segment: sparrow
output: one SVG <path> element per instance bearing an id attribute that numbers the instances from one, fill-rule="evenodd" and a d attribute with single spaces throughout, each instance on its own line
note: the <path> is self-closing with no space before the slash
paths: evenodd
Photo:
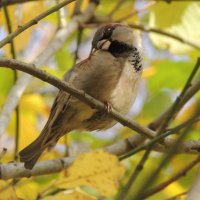
<path id="1" fill-rule="evenodd" d="M 111 23 L 103 26 L 98 29 L 95 34 L 92 41 L 92 46 L 90 54 L 88 58 L 74 65 L 64 76 L 64 80 L 78 89 L 83 91 L 107 105 L 108 111 L 112 108 L 125 115 L 128 112 L 134 101 L 142 71 L 142 52 L 141 45 L 138 34 L 129 27 L 125 25 L 117 23 Z M 24 167 L 31 170 L 45 149 L 51 149 L 62 136 L 73 130 L 84 130 L 88 131 L 101 130 L 105 130 L 114 126 L 117 122 L 110 117 L 107 112 L 98 110 L 91 107 L 64 91 L 60 90 L 57 95 L 52 106 L 47 122 L 38 138 L 25 148 L 19 153 L 21 162 L 24 162 Z"/>

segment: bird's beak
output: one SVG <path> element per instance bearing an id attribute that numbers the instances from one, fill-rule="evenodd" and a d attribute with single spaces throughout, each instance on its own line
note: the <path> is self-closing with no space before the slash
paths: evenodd
<path id="1" fill-rule="evenodd" d="M 102 40 L 100 40 L 97 44 L 97 49 L 108 50 L 110 46 L 111 42 L 111 41 L 104 39 Z"/>
<path id="2" fill-rule="evenodd" d="M 100 49 L 103 50 L 108 50 L 110 46 L 111 42 L 111 41 L 104 39 L 102 40 L 101 40 L 97 43 L 97 47 L 96 48 L 92 47 L 89 55 L 91 55 L 96 52 L 96 51 Z"/>

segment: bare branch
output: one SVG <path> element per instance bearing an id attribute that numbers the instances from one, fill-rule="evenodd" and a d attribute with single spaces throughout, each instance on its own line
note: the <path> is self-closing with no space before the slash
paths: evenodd
<path id="1" fill-rule="evenodd" d="M 177 109 L 177 112 L 181 110 L 181 109 L 186 103 L 187 102 L 200 90 L 200 75 L 198 75 L 196 79 L 192 82 L 192 84 L 185 94 L 180 103 Z M 158 129 L 163 120 L 165 120 L 166 116 L 168 116 L 170 111 L 171 110 L 173 105 L 171 105 L 168 109 L 155 119 L 149 124 L 149 127 L 153 130 L 154 130 Z"/>
<path id="2" fill-rule="evenodd" d="M 9 163 L 1 163 L 0 166 L 0 179 L 6 180 L 7 179 L 26 177 L 43 175 L 55 173 L 63 170 L 64 169 L 68 168 L 73 161 L 75 159 L 71 157 L 66 157 L 64 158 L 45 161 L 41 161 L 37 163 L 36 164 L 32 170 L 28 170 L 24 168 L 24 164 L 22 163 L 15 163 L 17 162 Z M 110 146 L 103 148 L 104 150 L 117 156 L 119 156 L 124 154 L 131 149 L 129 149 L 132 143 L 129 143 L 126 139 Z M 193 147 L 195 149 L 199 148 L 200 150 L 200 140 L 198 141 L 187 141 L 182 143 L 178 150 L 178 153 L 186 153 L 192 151 Z M 167 144 L 166 149 L 170 148 L 173 144 L 174 144 L 175 140 L 171 140 L 170 142 L 164 144 Z M 167 150 L 165 150 L 163 148 L 162 152 Z"/>
<path id="3" fill-rule="evenodd" d="M 168 127 L 168 125 L 173 118 L 174 118 L 177 113 L 178 109 L 180 106 L 181 102 L 189 88 L 192 86 L 192 81 L 194 77 L 198 71 L 200 66 L 200 57 L 199 59 L 198 57 L 197 62 L 192 71 L 192 72 L 189 77 L 183 89 L 172 105 L 168 113 L 165 118 L 162 122 L 159 128 L 158 133 L 159 134 L 161 134 L 166 127 Z"/>
<path id="4" fill-rule="evenodd" d="M 57 159 L 53 160 L 42 161 L 37 163 L 32 170 L 29 170 L 25 168 L 23 163 L 18 163 L 14 162 L 5 164 L 0 164 L 0 179 L 6 180 L 7 179 L 16 178 L 27 177 L 36 176 L 58 172 L 66 168 L 72 163 L 73 159 L 68 157 L 68 158 Z"/>
<path id="5" fill-rule="evenodd" d="M 188 45 L 199 50 L 200 50 L 200 46 L 199 45 L 181 37 L 171 33 L 158 29 L 149 27 L 143 25 L 137 24 L 129 24 L 130 27 L 141 30 L 142 31 L 150 33 L 154 33 L 169 37 L 174 39 L 180 42 Z"/>
<path id="6" fill-rule="evenodd" d="M 196 165 L 200 162 L 200 156 L 197 156 L 192 162 L 187 165 L 172 177 L 166 181 L 153 188 L 148 191 L 144 193 L 143 198 L 146 198 L 153 195 L 162 190 L 172 183 L 176 181 L 183 176 L 185 176 L 188 171 L 190 170 Z"/>
<path id="7" fill-rule="evenodd" d="M 9 0 L 2 0 L 0 3 L 0 8 L 3 7 L 15 4 L 20 3 L 25 3 L 32 2 L 41 1 L 39 0 L 11 0 L 13 1 Z"/>
<path id="8" fill-rule="evenodd" d="M 142 170 L 143 168 L 144 163 L 147 159 L 149 155 L 149 151 L 145 151 L 145 152 L 138 164 L 136 166 L 129 179 L 127 183 L 124 188 L 123 187 L 119 195 L 118 196 L 117 200 L 125 200 L 128 193 L 131 188 L 131 187 Z"/>
<path id="9" fill-rule="evenodd" d="M 186 44 L 196 49 L 200 50 L 200 45 L 197 44 L 193 42 L 189 41 L 186 39 L 176 35 L 163 30 L 151 27 L 146 26 L 141 24 L 137 24 L 129 23 L 128 25 L 133 28 L 136 29 L 140 30 L 144 32 L 150 33 L 154 33 L 171 38 L 184 44 Z M 94 27 L 99 26 L 100 23 L 107 23 L 112 21 L 106 16 L 95 16 L 93 19 L 93 24 L 85 24 L 81 26 L 84 27 Z M 120 22 L 119 20 L 118 22 Z"/>
<path id="10" fill-rule="evenodd" d="M 16 118 L 15 123 L 15 145 L 14 156 L 14 160 L 17 160 L 17 155 L 19 143 L 19 139 L 20 125 L 19 118 L 20 120 L 20 112 L 19 105 L 17 105 L 15 109 L 15 114 Z M 5 7 L 3 8 L 6 21 L 7 27 L 9 34 L 13 33 L 12 32 L 12 27 L 10 18 L 9 13 L 7 7 Z M 15 48 L 14 42 L 12 39 L 10 42 L 10 52 L 12 56 L 13 59 L 16 59 L 17 58 Z M 14 84 L 15 84 L 18 78 L 18 74 L 16 70 L 13 70 L 14 78 Z"/>
<path id="11" fill-rule="evenodd" d="M 152 185 L 154 181 L 155 181 L 158 176 L 160 172 L 163 168 L 174 156 L 177 152 L 177 149 L 178 151 L 180 145 L 183 141 L 183 140 L 187 135 L 188 134 L 191 127 L 189 125 L 179 136 L 175 141 L 173 145 L 170 148 L 165 156 L 160 163 L 156 168 L 145 181 L 143 185 L 141 186 L 136 194 L 133 198 L 134 200 L 141 199 L 142 199 L 143 195 L 143 191 L 147 189 L 150 185 Z M 195 115 L 199 115 L 200 111 L 200 109 L 199 108 L 195 114 Z"/>
<path id="12" fill-rule="evenodd" d="M 52 41 L 45 49 L 35 60 L 34 62 L 35 66 L 40 67 L 46 63 L 49 58 L 58 50 L 61 48 L 64 42 L 68 37 L 72 33 L 78 28 L 78 24 L 85 23 L 89 20 L 95 11 L 97 5 L 95 2 L 91 2 L 88 6 L 84 13 L 82 15 L 74 17 L 68 25 L 67 27 L 60 29 L 59 30 Z M 29 74 L 24 74 L 18 79 L 16 83 L 10 91 L 5 103 L 0 114 L 0 136 L 4 133 L 7 126 L 9 122 L 11 115 L 13 111 L 17 105 L 20 98 L 28 85 L 32 78 Z"/>
<path id="13" fill-rule="evenodd" d="M 18 26 L 17 30 L 13 32 L 6 37 L 2 40 L 0 42 L 0 48 L 1 48 L 6 44 L 10 42 L 11 40 L 24 31 L 30 27 L 36 24 L 41 20 L 51 14 L 59 10 L 59 9 L 72 2 L 76 0 L 64 0 L 63 2 L 42 13 L 36 17 L 25 24 L 21 26 Z"/>
<path id="14" fill-rule="evenodd" d="M 0 66 L 7 67 L 12 69 L 16 69 L 30 74 L 38 78 L 55 86 L 56 87 L 69 93 L 93 108 L 95 108 L 107 112 L 107 107 L 106 109 L 105 104 L 95 99 L 81 90 L 79 90 L 75 88 L 68 83 L 64 81 L 62 81 L 51 75 L 42 70 L 36 68 L 34 64 L 28 64 L 12 59 L 0 59 Z M 129 127 L 130 129 L 134 130 L 143 135 L 149 138 L 153 138 L 154 132 L 147 128 L 139 124 L 124 117 L 119 113 L 113 109 L 112 111 L 107 114 L 111 116 L 112 117 L 119 122 L 125 126 Z"/>

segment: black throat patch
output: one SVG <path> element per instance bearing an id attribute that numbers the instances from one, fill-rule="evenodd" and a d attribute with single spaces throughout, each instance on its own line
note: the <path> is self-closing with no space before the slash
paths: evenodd
<path id="1" fill-rule="evenodd" d="M 127 57 L 129 62 L 130 62 L 133 67 L 137 73 L 139 71 L 142 69 L 142 57 L 139 51 L 136 47 L 131 46 L 125 43 L 117 41 L 112 41 L 108 50 L 113 56 L 118 57 Z"/>

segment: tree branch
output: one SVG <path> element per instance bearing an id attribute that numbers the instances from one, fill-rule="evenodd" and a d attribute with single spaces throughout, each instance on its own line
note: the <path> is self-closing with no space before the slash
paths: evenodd
<path id="1" fill-rule="evenodd" d="M 54 86 L 69 93 L 93 108 L 95 108 L 107 112 L 107 109 L 103 103 L 95 99 L 81 90 L 79 90 L 75 88 L 68 83 L 64 81 L 62 81 L 40 69 L 36 68 L 34 64 L 27 64 L 23 62 L 12 59 L 0 59 L 0 66 L 2 67 L 6 67 L 22 71 L 32 75 L 44 81 L 49 83 Z M 124 117 L 119 113 L 113 109 L 112 111 L 107 114 L 111 116 L 112 117 L 119 122 L 125 126 L 129 127 L 130 129 L 134 130 L 143 135 L 149 138 L 153 138 L 154 133 L 155 132 L 139 124 Z"/>
<path id="2" fill-rule="evenodd" d="M 23 163 L 18 163 L 14 162 L 5 164 L 0 164 L 0 179 L 7 180 L 7 179 L 16 178 L 27 177 L 43 175 L 58 172 L 69 166 L 73 161 L 73 159 L 68 157 L 69 158 L 66 158 L 51 160 L 42 161 L 37 163 L 32 170 L 29 170 L 25 168 Z"/>
<path id="3" fill-rule="evenodd" d="M 97 3 L 92 1 L 90 3 L 84 12 L 84 13 L 78 16 L 74 17 L 68 25 L 67 27 L 59 29 L 51 43 L 50 43 L 38 57 L 33 60 L 35 60 L 34 62 L 35 66 L 40 67 L 46 63 L 49 58 L 57 51 L 61 48 L 66 39 L 78 28 L 78 24 L 85 23 L 92 17 L 97 5 Z M 9 122 L 11 115 L 13 111 L 17 105 L 20 98 L 28 85 L 32 78 L 31 76 L 27 74 L 23 74 L 17 81 L 9 93 L 5 103 L 0 114 L 0 136 L 4 133 L 7 126 Z"/>
<path id="4" fill-rule="evenodd" d="M 200 90 L 200 75 L 198 75 L 196 79 L 192 82 L 192 84 L 185 94 L 180 103 L 177 109 L 177 112 L 179 112 L 186 103 Z M 172 108 L 173 104 L 164 112 L 160 114 L 162 115 L 159 116 L 150 123 L 149 126 L 152 130 L 157 130 L 160 126 L 163 120 L 164 121 L 166 117 L 167 116 L 168 116 Z"/>
<path id="5" fill-rule="evenodd" d="M 176 99 L 174 103 L 172 104 L 171 108 L 165 118 L 160 125 L 158 132 L 158 134 L 161 134 L 166 127 L 168 127 L 168 126 L 170 122 L 175 116 L 179 110 L 181 102 L 189 88 L 192 86 L 192 81 L 199 69 L 200 65 L 200 58 L 198 58 L 196 64 L 191 73 L 183 89 Z"/>
<path id="6" fill-rule="evenodd" d="M 15 109 L 15 118 L 16 116 L 15 123 L 15 143 L 14 156 L 14 160 L 17 160 L 17 155 L 19 144 L 20 127 L 20 111 L 19 104 L 18 104 Z M 12 28 L 10 16 L 7 7 L 4 7 L 3 9 L 6 21 L 8 32 L 9 34 L 12 33 Z M 10 52 L 13 59 L 16 59 L 17 57 L 14 42 L 14 40 L 11 40 L 10 43 Z M 13 70 L 14 78 L 13 84 L 15 84 L 18 78 L 18 75 L 17 70 Z"/>
<path id="7" fill-rule="evenodd" d="M 173 145 L 168 149 L 168 151 L 160 163 L 156 168 L 149 176 L 144 182 L 144 184 L 140 187 L 138 191 L 134 197 L 133 200 L 142 199 L 143 195 L 143 191 L 148 188 L 148 187 L 154 183 L 158 176 L 160 172 L 163 168 L 174 156 L 177 152 L 177 149 L 178 151 L 180 145 L 183 141 L 183 140 L 187 135 L 188 134 L 191 127 L 192 126 L 188 126 L 179 136 L 175 141 Z M 198 109 L 195 114 L 195 115 L 199 115 L 200 113 L 200 109 Z"/>
<path id="8" fill-rule="evenodd" d="M 24 164 L 22 163 L 13 162 L 9 163 L 1 163 L 0 166 L 0 179 L 4 180 L 16 178 L 27 177 L 43 175 L 50 174 L 62 171 L 62 170 L 67 168 L 71 165 L 74 160 L 74 158 L 70 157 L 66 157 L 64 158 L 37 162 L 33 169 L 32 170 L 28 170 L 24 168 Z M 104 150 L 117 156 L 118 156 L 125 154 L 128 150 L 129 152 L 132 143 L 128 142 L 130 139 L 128 140 L 126 139 L 110 146 L 103 148 Z M 179 148 L 177 153 L 187 153 L 193 150 L 194 147 L 194 149 L 199 148 L 200 150 L 200 140 L 198 141 L 189 141 L 183 142 Z M 174 143 L 175 141 L 174 139 L 173 142 L 167 143 L 166 149 L 170 148 Z M 164 152 L 164 149 L 161 151 Z"/>
<path id="9" fill-rule="evenodd" d="M 11 40 L 24 31 L 30 27 L 36 24 L 41 20 L 51 14 L 59 10 L 59 9 L 72 2 L 76 0 L 64 0 L 63 2 L 42 13 L 40 14 L 36 17 L 25 24 L 21 26 L 18 26 L 17 30 L 11 33 L 2 40 L 0 42 L 0 48 L 1 48 L 6 44 L 10 42 Z"/>
<path id="10" fill-rule="evenodd" d="M 11 0 L 13 1 L 9 0 L 2 0 L 2 2 L 0 2 L 0 8 L 3 7 L 8 6 L 19 3 L 25 3 L 37 1 L 41 1 L 39 0 Z"/>
<path id="11" fill-rule="evenodd" d="M 162 190 L 172 183 L 176 181 L 183 176 L 185 176 L 187 172 L 200 162 L 200 156 L 197 156 L 197 158 L 195 158 L 192 162 L 187 165 L 172 177 L 166 181 L 151 189 L 144 193 L 143 198 L 146 198 L 153 195 L 154 194 Z"/>
<path id="12" fill-rule="evenodd" d="M 129 23 L 128 25 L 133 28 L 136 29 L 140 30 L 144 32 L 150 33 L 154 33 L 171 38 L 175 40 L 188 45 L 196 49 L 200 50 L 200 45 L 197 44 L 187 40 L 188 39 L 183 38 L 172 33 L 170 33 L 166 31 L 151 27 L 146 26 L 141 24 L 137 24 Z M 100 23 L 107 23 L 111 22 L 109 17 L 101 16 L 95 16 L 93 19 L 93 24 L 85 24 L 81 26 L 84 27 L 94 27 L 99 26 Z M 118 22 L 122 22 L 120 21 L 115 21 Z"/>
<path id="13" fill-rule="evenodd" d="M 138 24 L 129 24 L 130 27 L 141 30 L 142 31 L 149 33 L 154 33 L 169 37 L 176 40 L 180 42 L 188 45 L 199 50 L 200 50 L 200 46 L 199 45 L 181 37 L 171 33 L 158 29 L 145 26 Z"/>

